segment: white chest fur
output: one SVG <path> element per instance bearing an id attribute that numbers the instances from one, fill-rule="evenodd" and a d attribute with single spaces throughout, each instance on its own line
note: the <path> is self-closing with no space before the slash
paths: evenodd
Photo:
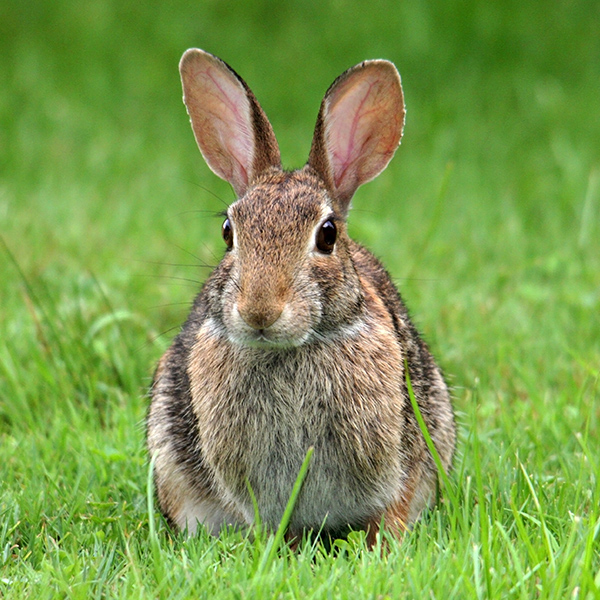
<path id="1" fill-rule="evenodd" d="M 293 515 L 291 526 L 319 528 L 326 518 L 328 528 L 336 528 L 351 524 L 358 526 L 373 513 L 383 509 L 398 493 L 403 477 L 401 462 L 402 430 L 402 356 L 394 337 L 383 330 L 372 328 L 341 343 L 321 342 L 287 350 L 268 351 L 232 345 L 206 326 L 200 329 L 188 369 L 191 383 L 193 407 L 199 421 L 199 436 L 203 453 L 221 492 L 250 523 L 253 518 L 253 509 L 247 489 L 248 481 L 257 499 L 262 520 L 273 527 L 279 522 L 302 462 L 310 445 L 315 448 L 311 466 Z M 369 355 L 361 353 L 361 335 L 369 335 Z"/>

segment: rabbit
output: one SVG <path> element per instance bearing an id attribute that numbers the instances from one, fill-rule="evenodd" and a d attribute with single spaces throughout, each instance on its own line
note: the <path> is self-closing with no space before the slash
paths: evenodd
<path id="1" fill-rule="evenodd" d="M 451 468 L 457 435 L 448 387 L 425 342 L 420 337 L 386 270 L 370 252 L 348 237 L 346 221 L 354 192 L 386 168 L 402 138 L 405 112 L 400 76 L 392 62 L 367 60 L 347 70 L 334 81 L 321 102 L 307 165 L 297 171 L 282 170 L 279 148 L 271 124 L 245 81 L 225 62 L 203 50 L 188 49 L 179 63 L 185 102 L 199 150 L 214 173 L 231 184 L 238 199 L 229 206 L 222 227 L 224 257 L 205 282 L 182 329 L 159 362 L 153 379 L 147 423 L 147 446 L 154 463 L 154 481 L 160 509 L 170 525 L 193 536 L 201 525 L 215 536 L 228 526 L 247 528 L 255 522 L 254 495 L 263 526 L 277 529 L 307 450 L 315 450 L 287 529 L 288 541 L 317 530 L 333 538 L 346 536 L 351 530 L 366 530 L 369 548 L 378 542 L 380 527 L 399 539 L 435 497 L 438 472 L 414 413 L 407 388 L 405 365 L 422 415 L 445 470 Z"/>

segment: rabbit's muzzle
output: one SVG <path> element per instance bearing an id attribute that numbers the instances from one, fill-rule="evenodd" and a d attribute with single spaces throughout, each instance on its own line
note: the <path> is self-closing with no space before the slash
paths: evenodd
<path id="1" fill-rule="evenodd" d="M 252 298 L 244 297 L 240 298 L 236 305 L 239 315 L 244 322 L 253 329 L 257 330 L 262 333 L 273 325 L 280 317 L 284 309 L 285 303 L 268 297 L 267 293 L 261 293 Z"/>

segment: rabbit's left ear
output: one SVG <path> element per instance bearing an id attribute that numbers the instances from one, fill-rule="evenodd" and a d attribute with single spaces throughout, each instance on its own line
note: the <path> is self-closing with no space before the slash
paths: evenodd
<path id="1" fill-rule="evenodd" d="M 180 60 L 180 71 L 184 95 L 184 102 L 187 108 L 196 140 L 204 158 L 211 169 L 220 177 L 230 183 L 239 197 L 244 195 L 249 185 L 256 176 L 272 166 L 280 166 L 280 152 L 272 127 L 256 98 L 242 78 L 222 60 L 200 49 L 188 49 Z"/>
<path id="2" fill-rule="evenodd" d="M 323 99 L 318 117 L 308 162 L 309 166 L 316 170 L 328 186 L 342 213 L 346 214 L 352 197 L 358 187 L 374 178 L 385 169 L 395 152 L 401 140 L 404 123 L 405 111 L 400 77 L 393 63 L 383 60 L 365 61 L 348 70 L 335 80 Z"/>

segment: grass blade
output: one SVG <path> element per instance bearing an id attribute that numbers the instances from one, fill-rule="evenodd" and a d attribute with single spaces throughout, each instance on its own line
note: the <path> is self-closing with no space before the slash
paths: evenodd
<path id="1" fill-rule="evenodd" d="M 260 564 L 255 577 L 260 577 L 268 568 L 274 560 L 276 553 L 282 542 L 288 526 L 295 506 L 304 481 L 307 475 L 311 459 L 314 452 L 314 447 L 310 447 L 307 452 L 300 469 L 276 533 L 268 545 L 263 556 L 263 559 Z"/>
<path id="2" fill-rule="evenodd" d="M 419 426 L 429 450 L 437 467 L 438 473 L 455 512 L 458 510 L 458 502 L 456 493 L 444 468 L 440 457 L 426 425 L 415 397 L 411 382 L 407 361 L 405 361 L 405 376 L 408 392 L 413 410 L 417 419 Z"/>

